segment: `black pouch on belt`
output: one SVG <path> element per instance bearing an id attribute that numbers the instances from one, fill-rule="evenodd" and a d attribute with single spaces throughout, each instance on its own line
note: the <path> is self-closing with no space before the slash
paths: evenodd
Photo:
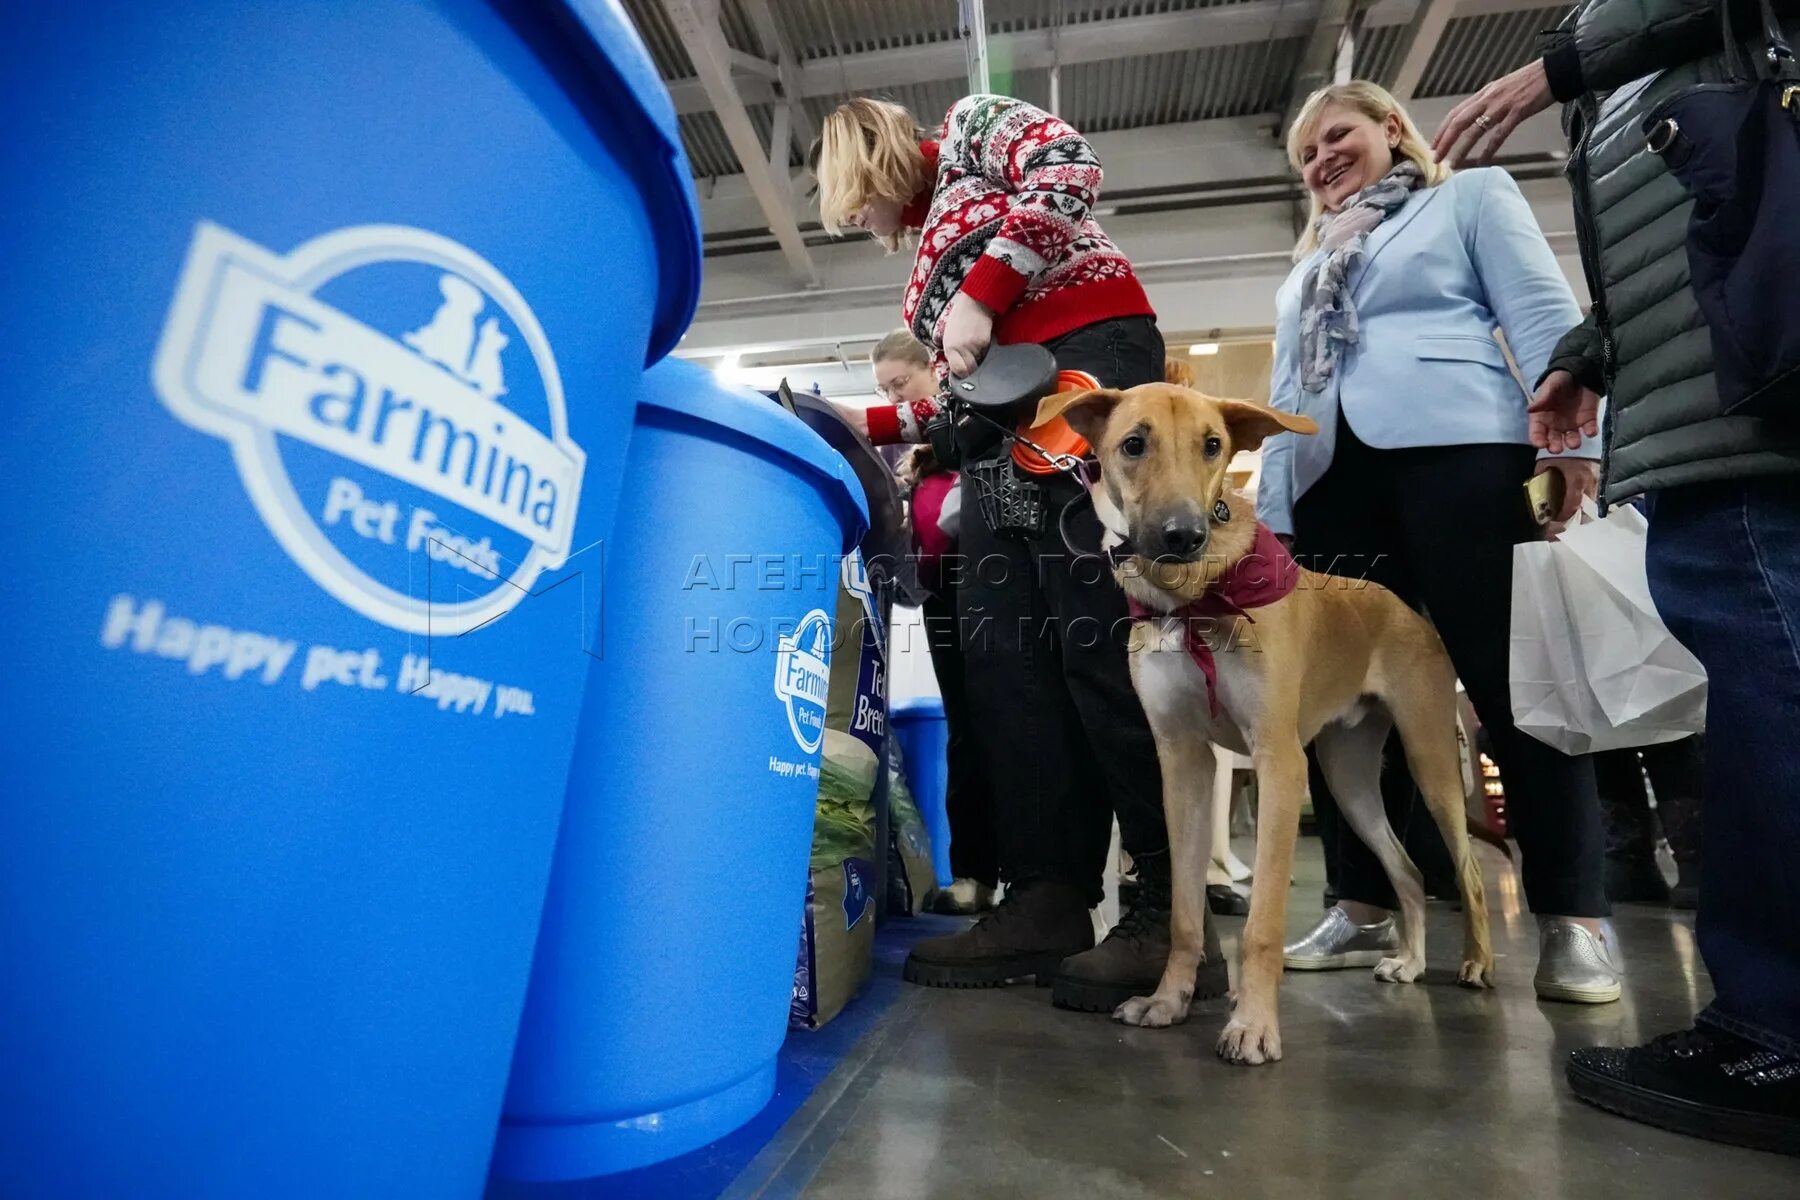
<path id="1" fill-rule="evenodd" d="M 950 470 L 959 470 L 965 463 L 981 457 L 999 443 L 1003 434 L 989 422 L 963 409 L 946 409 L 933 418 L 925 427 L 925 435 L 939 464 Z"/>

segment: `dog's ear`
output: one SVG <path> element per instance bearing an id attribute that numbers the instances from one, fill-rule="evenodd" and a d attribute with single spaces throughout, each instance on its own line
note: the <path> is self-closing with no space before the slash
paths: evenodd
<path id="1" fill-rule="evenodd" d="M 1315 434 L 1319 429 L 1312 418 L 1279 410 L 1254 402 L 1222 399 L 1215 401 L 1232 435 L 1232 450 L 1237 451 L 1254 450 L 1268 437 L 1284 431 L 1304 434 Z"/>
<path id="2" fill-rule="evenodd" d="M 1040 400 L 1033 426 L 1039 426 L 1062 415 L 1079 435 L 1091 445 L 1095 444 L 1116 407 L 1124 400 L 1123 392 L 1111 389 L 1098 389 L 1086 391 L 1054 393 Z"/>

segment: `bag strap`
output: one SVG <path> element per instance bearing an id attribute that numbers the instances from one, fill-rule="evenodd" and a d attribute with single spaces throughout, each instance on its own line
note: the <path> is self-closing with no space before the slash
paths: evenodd
<path id="1" fill-rule="evenodd" d="M 1733 78 L 1752 81 L 1766 78 L 1776 80 L 1792 78 L 1796 75 L 1795 54 L 1776 19 L 1770 0 L 1757 0 L 1762 29 L 1758 40 L 1761 50 L 1755 61 L 1746 61 L 1745 43 L 1737 37 L 1732 16 L 1732 0 L 1717 0 L 1726 64 Z"/>

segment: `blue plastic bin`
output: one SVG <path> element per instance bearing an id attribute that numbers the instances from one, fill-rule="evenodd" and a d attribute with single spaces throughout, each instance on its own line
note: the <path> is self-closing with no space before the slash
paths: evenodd
<path id="1" fill-rule="evenodd" d="M 698 220 L 667 94 L 616 4 L 323 1 L 305 4 L 22 4 L 9 18 L 0 88 L 7 113 L 0 232 L 8 402 L 0 408 L 0 499 L 16 527 L 4 596 L 10 677 L 0 841 L 0 1188 L 9 1200 L 473 1197 L 484 1187 L 586 683 L 598 542 L 611 532 L 641 370 L 676 342 L 698 298 Z"/>
<path id="2" fill-rule="evenodd" d="M 731 1131 L 763 1108 L 773 1091 L 774 1059 L 784 1037 L 807 876 L 839 573 L 868 520 L 862 492 L 847 464 L 802 423 L 760 396 L 724 391 L 700 368 L 672 360 L 649 372 L 627 475 L 625 518 L 607 552 L 604 642 L 589 687 L 551 886 L 495 1160 L 496 1175 L 526 1180 L 579 1178 L 626 1170 L 679 1155 Z"/>
<path id="3" fill-rule="evenodd" d="M 949 886 L 953 881 L 950 865 L 950 832 L 947 814 L 948 748 L 949 732 L 942 701 L 935 698 L 917 698 L 894 706 L 890 712 L 890 725 L 900 742 L 908 784 L 927 828 L 931 843 L 934 869 L 940 886 Z"/>

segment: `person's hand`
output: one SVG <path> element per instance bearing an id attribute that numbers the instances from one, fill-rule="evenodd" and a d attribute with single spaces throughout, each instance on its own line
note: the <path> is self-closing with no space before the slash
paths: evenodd
<path id="1" fill-rule="evenodd" d="M 862 406 L 835 401 L 829 401 L 837 416 L 865 439 L 869 436 L 867 409 Z"/>
<path id="2" fill-rule="evenodd" d="M 1554 370 L 1547 375 L 1528 405 L 1528 437 L 1534 447 L 1560 453 L 1580 447 L 1584 433 L 1588 437 L 1599 437 L 1599 395 L 1579 384 L 1568 370 Z"/>
<path id="3" fill-rule="evenodd" d="M 1492 82 L 1451 110 L 1434 136 L 1432 148 L 1435 158 L 1457 167 L 1471 161 L 1483 165 L 1488 164 L 1520 123 L 1546 109 L 1553 100 L 1543 60 L 1539 58 L 1510 74 Z"/>
<path id="4" fill-rule="evenodd" d="M 983 357 L 992 340 L 993 314 L 987 307 L 966 294 L 959 292 L 951 301 L 944 324 L 941 347 L 952 375 L 962 378 L 972 373 Z"/>
<path id="5" fill-rule="evenodd" d="M 1598 464 L 1594 459 L 1566 458 L 1539 459 L 1533 476 L 1555 470 L 1562 473 L 1565 487 L 1562 506 L 1546 527 L 1547 536 L 1553 541 L 1579 510 L 1583 497 L 1595 497 L 1598 485 Z"/>

